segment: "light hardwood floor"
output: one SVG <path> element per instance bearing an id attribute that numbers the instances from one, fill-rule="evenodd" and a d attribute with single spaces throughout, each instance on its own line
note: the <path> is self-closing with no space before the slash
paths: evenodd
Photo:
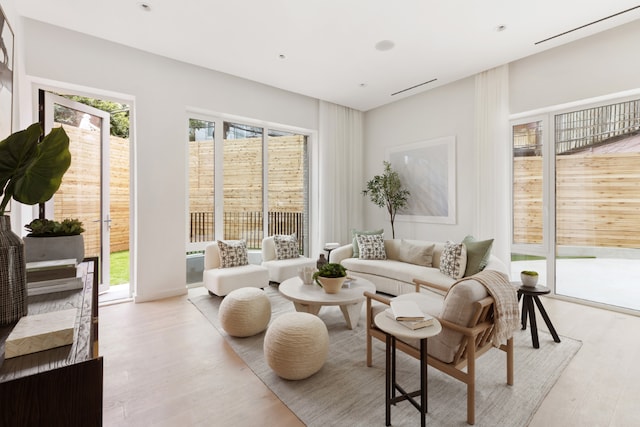
<path id="1" fill-rule="evenodd" d="M 100 352 L 104 359 L 104 426 L 299 426 L 304 425 L 251 371 L 233 351 L 213 326 L 183 296 L 160 301 L 137 304 L 126 303 L 100 307 Z M 640 391 L 640 339 L 640 318 L 543 297 L 543 302 L 559 334 L 581 340 L 583 345 L 536 413 L 530 427 L 572 426 L 640 426 L 640 406 L 636 404 Z M 540 317 L 537 322 L 543 330 L 545 324 Z M 540 345 L 562 345 L 543 341 Z"/>

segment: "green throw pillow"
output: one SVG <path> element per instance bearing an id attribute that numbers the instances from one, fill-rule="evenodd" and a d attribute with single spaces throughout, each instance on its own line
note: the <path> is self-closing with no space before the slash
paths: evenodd
<path id="1" fill-rule="evenodd" d="M 359 256 L 359 249 L 357 240 L 356 236 L 359 235 L 372 235 L 383 234 L 384 230 L 383 229 L 373 230 L 358 230 L 352 229 L 352 235 L 353 239 L 352 243 L 353 249 L 353 257 L 358 258 Z"/>
<path id="2" fill-rule="evenodd" d="M 483 270 L 487 266 L 491 252 L 492 244 L 494 239 L 491 239 L 482 241 L 478 241 L 472 236 L 466 236 L 462 243 L 466 246 L 467 252 L 467 262 L 464 277 L 471 276 Z"/>

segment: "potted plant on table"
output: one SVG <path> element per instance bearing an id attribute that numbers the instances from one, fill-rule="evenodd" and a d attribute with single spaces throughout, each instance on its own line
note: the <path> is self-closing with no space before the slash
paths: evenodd
<path id="1" fill-rule="evenodd" d="M 537 284 L 538 279 L 539 275 L 536 271 L 522 271 L 521 274 L 521 279 L 523 286 L 530 287 L 535 287 Z"/>
<path id="2" fill-rule="evenodd" d="M 75 259 L 78 264 L 84 259 L 84 240 L 81 234 L 85 231 L 83 227 L 83 223 L 77 219 L 72 219 L 68 218 L 60 222 L 52 220 L 42 219 L 36 219 L 24 226 L 30 233 L 24 238 L 25 248 L 25 257 L 27 262 L 36 261 L 60 259 Z"/>
<path id="3" fill-rule="evenodd" d="M 42 132 L 40 125 L 36 122 L 24 130 L 16 132 L 0 142 L 0 324 L 8 324 L 16 321 L 27 313 L 26 261 L 24 255 L 24 243 L 11 229 L 10 216 L 5 215 L 6 207 L 12 198 L 21 203 L 31 205 L 42 203 L 50 199 L 59 188 L 64 174 L 70 166 L 71 156 L 69 149 L 69 139 L 63 128 L 55 128 L 39 142 Z"/>
<path id="4" fill-rule="evenodd" d="M 325 292 L 331 294 L 338 293 L 346 278 L 346 269 L 341 264 L 335 263 L 326 263 L 320 267 L 318 271 L 314 273 L 313 278 L 319 286 L 321 286 Z"/>
<path id="5" fill-rule="evenodd" d="M 377 175 L 371 180 L 367 182 L 367 188 L 362 192 L 364 196 L 369 195 L 371 201 L 379 207 L 386 207 L 389 214 L 392 231 L 392 238 L 395 238 L 395 233 L 394 224 L 396 213 L 407 205 L 410 194 L 409 190 L 405 189 L 397 172 L 392 170 L 390 162 L 384 161 L 384 171 L 383 175 Z"/>

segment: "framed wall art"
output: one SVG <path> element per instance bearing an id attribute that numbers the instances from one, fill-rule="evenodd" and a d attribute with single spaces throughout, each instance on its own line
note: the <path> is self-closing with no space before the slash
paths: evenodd
<path id="1" fill-rule="evenodd" d="M 410 193 L 407 207 L 397 213 L 396 220 L 401 221 L 452 224 L 456 224 L 456 141 L 454 135 L 395 147 L 387 149 L 387 157 L 393 168 L 400 176 L 401 180 Z"/>

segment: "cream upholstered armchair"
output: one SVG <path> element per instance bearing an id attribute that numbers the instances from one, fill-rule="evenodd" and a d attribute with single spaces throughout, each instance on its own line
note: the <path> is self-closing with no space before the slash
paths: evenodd
<path id="1" fill-rule="evenodd" d="M 282 257 L 282 253 L 287 251 L 277 251 L 276 245 L 275 236 L 266 237 L 262 242 L 262 266 L 268 269 L 269 273 L 269 281 L 273 282 L 280 283 L 287 279 L 298 275 L 298 270 L 304 267 L 315 267 L 316 263 L 314 260 L 300 255 L 297 249 L 289 255 Z M 281 252 L 281 259 L 278 259 L 277 252 Z M 290 236 L 281 236 L 285 238 Z M 295 246 L 297 247 L 297 241 Z"/>
<path id="2" fill-rule="evenodd" d="M 217 241 L 206 246 L 205 253 L 203 279 L 204 286 L 208 289 L 209 293 L 220 296 L 224 296 L 236 289 L 244 287 L 249 287 L 264 288 L 269 286 L 269 274 L 267 269 L 259 265 L 247 264 L 223 268 L 220 253 L 218 242 Z"/>
<path id="3" fill-rule="evenodd" d="M 404 294 L 394 298 L 401 299 L 410 299 L 417 302 L 423 311 L 436 317 L 442 325 L 442 333 L 428 340 L 428 364 L 446 374 L 451 376 L 467 385 L 467 424 L 475 424 L 475 368 L 477 359 L 492 348 L 496 331 L 494 319 L 495 299 L 490 296 L 485 287 L 472 277 L 453 286 L 447 296 L 442 296 L 448 289 L 415 279 L 416 293 Z M 367 366 L 372 366 L 372 337 L 384 341 L 386 335 L 375 326 L 374 319 L 376 315 L 387 307 L 391 299 L 365 291 L 367 322 Z M 511 335 L 504 344 L 497 346 L 506 354 L 506 380 L 509 385 L 513 385 L 513 339 Z M 419 343 L 397 340 L 397 348 L 419 360 Z M 436 291 L 419 292 L 422 287 Z"/>

